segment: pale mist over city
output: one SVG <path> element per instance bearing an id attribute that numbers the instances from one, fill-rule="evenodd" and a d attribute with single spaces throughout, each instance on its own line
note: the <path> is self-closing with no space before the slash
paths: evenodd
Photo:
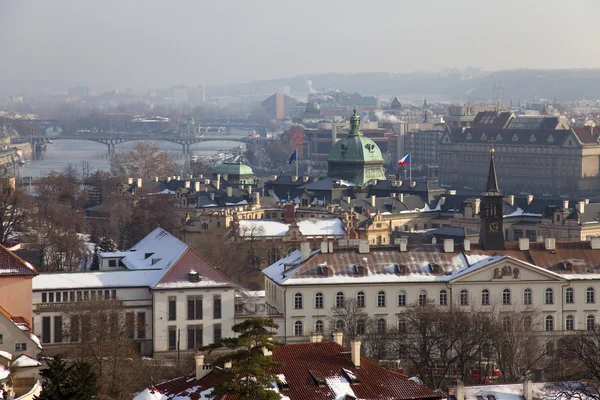
<path id="1" fill-rule="evenodd" d="M 0 400 L 568 400 L 600 400 L 600 312 L 595 298 L 600 286 L 600 34 L 598 0 L 411 1 L 121 0 L 0 1 Z"/>

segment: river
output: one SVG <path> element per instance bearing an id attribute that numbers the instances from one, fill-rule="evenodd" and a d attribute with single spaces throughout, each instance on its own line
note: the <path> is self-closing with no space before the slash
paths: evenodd
<path id="1" fill-rule="evenodd" d="M 88 161 L 91 172 L 98 169 L 105 170 L 111 169 L 107 146 L 93 141 L 83 140 L 59 139 L 52 144 L 48 144 L 45 151 L 41 151 L 29 162 L 16 171 L 20 177 L 40 177 L 51 171 L 62 171 L 69 163 L 81 171 L 83 161 Z M 245 150 L 245 143 L 228 140 L 221 141 L 211 141 L 195 144 L 190 146 L 191 155 L 202 156 L 208 156 L 216 154 L 221 150 L 226 150 L 241 146 Z M 159 148 L 172 154 L 177 163 L 185 162 L 181 145 L 166 141 L 155 141 Z M 130 150 L 134 148 L 136 142 L 132 141 L 119 144 L 115 146 L 115 151 Z M 247 136 L 248 132 L 238 132 L 227 135 L 233 138 Z"/>

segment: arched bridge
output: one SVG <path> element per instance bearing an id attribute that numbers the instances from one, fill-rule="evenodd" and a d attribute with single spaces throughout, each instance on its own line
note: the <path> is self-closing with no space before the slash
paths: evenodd
<path id="1" fill-rule="evenodd" d="M 254 139 L 246 136 L 211 136 L 189 137 L 157 136 L 159 135 L 121 135 L 103 136 L 81 135 L 61 135 L 59 136 L 37 136 L 29 138 L 32 146 L 32 151 L 35 152 L 38 144 L 46 142 L 50 140 L 85 140 L 92 141 L 104 144 L 108 146 L 109 155 L 114 154 L 116 144 L 134 141 L 144 140 L 149 141 L 166 141 L 176 143 L 182 146 L 184 155 L 190 154 L 190 146 L 197 143 L 212 141 L 232 141 L 246 143 Z"/>

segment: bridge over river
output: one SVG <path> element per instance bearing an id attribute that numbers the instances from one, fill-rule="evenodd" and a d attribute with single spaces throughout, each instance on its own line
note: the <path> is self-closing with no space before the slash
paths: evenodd
<path id="1" fill-rule="evenodd" d="M 113 155 L 117 144 L 133 141 L 166 141 L 176 143 L 182 146 L 184 156 L 190 154 L 190 146 L 199 143 L 213 141 L 230 141 L 246 143 L 255 139 L 243 134 L 238 134 L 208 135 L 193 137 L 166 135 L 137 134 L 111 135 L 79 134 L 75 135 L 41 136 L 34 136 L 27 138 L 31 145 L 34 154 L 39 144 L 47 142 L 50 140 L 85 140 L 97 142 L 107 145 L 109 155 Z"/>

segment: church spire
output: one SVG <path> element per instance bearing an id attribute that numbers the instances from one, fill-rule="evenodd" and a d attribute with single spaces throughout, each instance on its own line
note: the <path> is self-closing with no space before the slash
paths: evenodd
<path id="1" fill-rule="evenodd" d="M 494 152 L 495 152 L 494 148 L 490 148 L 490 162 L 486 190 L 486 194 L 493 194 L 500 195 L 495 167 L 494 158 Z"/>

